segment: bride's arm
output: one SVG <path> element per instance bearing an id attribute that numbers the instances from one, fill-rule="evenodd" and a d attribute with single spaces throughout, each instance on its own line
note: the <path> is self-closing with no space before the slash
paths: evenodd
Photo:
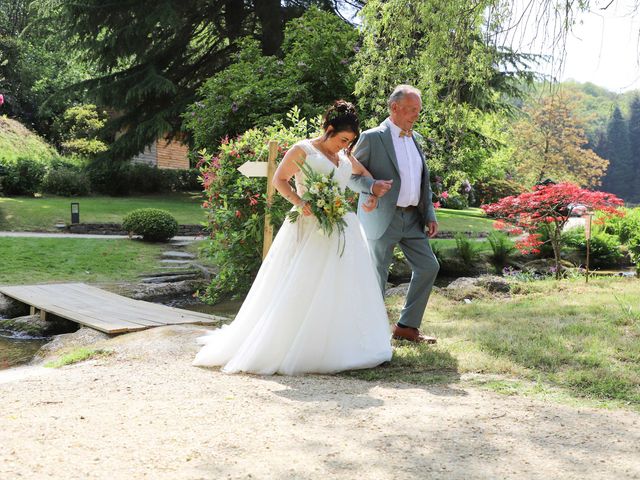
<path id="1" fill-rule="evenodd" d="M 290 180 L 300 169 L 300 165 L 304 163 L 306 155 L 303 149 L 298 146 L 294 146 L 286 153 L 282 161 L 277 168 L 272 179 L 272 184 L 280 194 L 295 206 L 301 206 L 303 215 L 311 215 L 311 208 L 300 197 L 295 190 L 291 187 Z"/>

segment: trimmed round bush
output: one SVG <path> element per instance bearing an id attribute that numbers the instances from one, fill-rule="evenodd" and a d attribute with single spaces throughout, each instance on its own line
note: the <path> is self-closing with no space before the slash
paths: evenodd
<path id="1" fill-rule="evenodd" d="M 141 235 L 144 241 L 165 241 L 173 237 L 178 232 L 178 223 L 174 217 L 168 212 L 164 210 L 151 208 L 144 208 L 135 210 L 126 215 L 123 220 L 123 228 L 132 234 Z"/>

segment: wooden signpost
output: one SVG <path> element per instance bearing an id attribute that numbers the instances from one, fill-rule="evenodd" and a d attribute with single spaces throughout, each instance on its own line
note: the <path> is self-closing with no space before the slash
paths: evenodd
<path id="1" fill-rule="evenodd" d="M 589 275 L 590 250 L 591 230 L 591 226 L 593 214 L 591 211 L 582 216 L 585 221 L 585 229 L 586 251 L 586 271 L 585 282 L 588 283 Z"/>
<path id="2" fill-rule="evenodd" d="M 237 169 L 245 176 L 250 177 L 266 177 L 267 183 L 265 217 L 263 247 L 262 258 L 265 258 L 269 250 L 273 240 L 273 228 L 271 221 L 270 209 L 272 204 L 272 200 L 275 188 L 272 184 L 272 180 L 276 169 L 277 147 L 277 142 L 272 140 L 269 144 L 268 162 L 247 161 Z"/>

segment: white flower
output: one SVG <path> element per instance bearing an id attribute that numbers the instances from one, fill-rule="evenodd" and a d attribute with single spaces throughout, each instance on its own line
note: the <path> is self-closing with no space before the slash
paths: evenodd
<path id="1" fill-rule="evenodd" d="M 326 202 L 324 201 L 326 200 L 320 199 L 317 201 L 317 205 L 320 207 L 321 207 L 325 206 Z"/>

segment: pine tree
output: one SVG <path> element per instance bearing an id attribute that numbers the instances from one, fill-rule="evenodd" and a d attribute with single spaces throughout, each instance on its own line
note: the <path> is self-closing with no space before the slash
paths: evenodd
<path id="1" fill-rule="evenodd" d="M 627 201 L 629 201 L 634 194 L 632 180 L 634 175 L 630 147 L 628 126 L 618 106 L 616 106 L 609 121 L 607 129 L 607 135 L 602 150 L 602 156 L 610 161 L 609 167 L 605 176 L 602 189 L 615 194 Z"/>
<path id="2" fill-rule="evenodd" d="M 640 96 L 636 95 L 633 99 L 630 106 L 630 116 L 628 126 L 632 168 L 633 172 L 633 180 L 630 195 L 630 199 L 635 202 L 640 202 Z"/>
<path id="3" fill-rule="evenodd" d="M 342 2 L 327 4 L 326 0 L 302 0 L 291 3 L 278 0 L 144 0 L 133 2 L 129 0 L 84 0 L 40 0 L 41 7 L 52 11 L 52 21 L 64 31 L 76 49 L 100 74 L 76 86 L 90 92 L 97 104 L 114 112 L 114 117 L 106 124 L 109 131 L 116 138 L 109 152 L 112 158 L 125 159 L 139 152 L 158 137 L 180 132 L 182 123 L 181 116 L 195 100 L 195 93 L 205 80 L 235 62 L 240 38 L 251 36 L 260 40 L 263 53 L 269 55 L 277 53 L 283 38 L 284 21 L 292 16 L 298 17 L 312 4 L 337 8 Z"/>

